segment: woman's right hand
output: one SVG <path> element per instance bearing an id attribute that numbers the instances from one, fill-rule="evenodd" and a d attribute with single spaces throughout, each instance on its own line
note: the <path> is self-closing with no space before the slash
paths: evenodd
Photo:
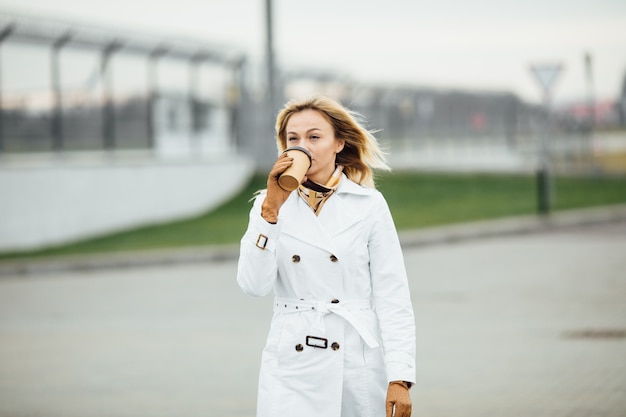
<path id="1" fill-rule="evenodd" d="M 278 157 L 268 176 L 267 185 L 267 193 L 265 199 L 262 204 L 262 209 L 261 214 L 264 219 L 270 223 L 276 223 L 279 211 L 284 202 L 285 202 L 291 193 L 292 192 L 283 190 L 278 183 L 278 178 L 293 162 L 293 158 L 288 156 L 288 154 L 284 153 Z"/>

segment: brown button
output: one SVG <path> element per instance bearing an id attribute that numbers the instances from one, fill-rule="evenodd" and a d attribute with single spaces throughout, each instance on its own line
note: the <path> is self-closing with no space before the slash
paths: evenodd
<path id="1" fill-rule="evenodd" d="M 338 258 L 333 254 L 330 255 L 330 260 L 333 262 L 337 262 L 338 260 Z"/>
<path id="2" fill-rule="evenodd" d="M 295 346 L 295 350 L 298 352 L 302 352 L 303 350 L 303 346 L 302 344 L 298 344 Z"/>
<path id="3" fill-rule="evenodd" d="M 296 254 L 292 256 L 292 262 L 296 263 L 300 262 L 301 259 L 299 255 Z"/>
<path id="4" fill-rule="evenodd" d="M 340 346 L 337 342 L 333 342 L 331 345 L 331 349 L 335 351 L 339 350 Z"/>
<path id="5" fill-rule="evenodd" d="M 335 304 L 339 303 L 339 300 L 338 299 L 334 299 L 330 301 L 332 302 L 331 303 Z"/>

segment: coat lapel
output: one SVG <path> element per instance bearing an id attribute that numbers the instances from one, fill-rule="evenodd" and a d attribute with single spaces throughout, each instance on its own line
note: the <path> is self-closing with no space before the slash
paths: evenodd
<path id="1" fill-rule="evenodd" d="M 365 206 L 360 198 L 354 198 L 354 196 L 366 196 L 371 195 L 376 191 L 371 189 L 361 186 L 349 180 L 344 175 L 335 196 L 330 199 L 320 214 L 320 219 L 331 237 L 336 236 L 351 228 L 356 224 L 362 222 L 368 213 L 363 210 Z"/>
<path id="2" fill-rule="evenodd" d="M 318 218 L 307 204 L 298 196 L 297 192 L 293 192 L 285 203 L 281 209 L 281 214 L 284 214 L 280 220 L 281 224 L 281 233 L 285 234 L 302 241 L 315 246 L 332 253 L 334 252 L 332 241 L 325 229 L 320 223 Z"/>
<path id="3" fill-rule="evenodd" d="M 350 195 L 359 195 L 364 196 L 371 195 L 377 191 L 356 184 L 343 175 L 335 196 L 331 196 L 322 209 L 318 218 L 303 200 L 294 191 L 281 209 L 282 217 L 281 232 L 332 253 L 336 252 L 333 243 L 333 238 L 362 221 L 368 213 L 363 212 L 359 199 L 350 198 Z"/>

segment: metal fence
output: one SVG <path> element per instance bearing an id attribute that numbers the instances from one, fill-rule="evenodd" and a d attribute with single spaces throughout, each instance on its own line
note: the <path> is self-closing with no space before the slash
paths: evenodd
<path id="1" fill-rule="evenodd" d="M 83 27 L 77 25 L 0 14 L 0 154 L 35 152 L 128 149 L 153 150 L 162 145 L 168 152 L 185 142 L 190 153 L 209 148 L 230 147 L 255 159 L 260 170 L 268 169 L 276 157 L 273 123 L 277 108 L 272 112 L 263 85 L 254 85 L 248 76 L 252 71 L 244 55 L 232 50 L 191 40 L 155 40 L 149 37 Z M 570 172 L 622 172 L 620 160 L 607 169 L 597 150 L 608 148 L 597 141 L 597 133 L 590 129 L 572 129 L 571 120 L 549 112 L 543 106 L 526 103 L 510 92 L 482 92 L 361 84 L 336 74 L 306 73 L 283 73 L 276 79 L 277 101 L 284 102 L 295 95 L 318 92 L 332 96 L 363 115 L 389 154 L 392 165 L 409 168 L 435 169 L 534 170 L 543 152 L 547 152 L 555 169 Z M 10 54 L 31 55 L 31 66 L 40 66 L 38 78 L 25 87 L 14 85 L 11 79 L 19 70 Z M 612 138 L 612 153 L 626 154 L 624 140 Z M 76 76 L 80 64 L 86 68 Z M 132 57 L 133 63 L 124 65 Z"/>
<path id="2" fill-rule="evenodd" d="M 228 93 L 239 84 L 238 78 L 246 57 L 231 47 L 211 45 L 193 40 L 161 39 L 43 19 L 0 14 L 0 123 L 0 153 L 114 149 L 154 149 L 159 125 L 154 117 L 165 117 L 170 125 L 178 125 L 181 132 L 194 135 L 209 127 L 210 118 L 216 108 L 230 111 L 232 106 Z M 178 85 L 172 88 L 170 79 L 177 79 Z M 133 69 L 127 62 L 135 60 Z M 180 112 L 181 102 L 186 108 Z M 173 73 L 171 66 L 177 66 Z"/>

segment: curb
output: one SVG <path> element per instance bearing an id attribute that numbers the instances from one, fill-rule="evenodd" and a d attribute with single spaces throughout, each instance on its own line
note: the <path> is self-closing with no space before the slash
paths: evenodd
<path id="1" fill-rule="evenodd" d="M 237 259 L 239 252 L 239 246 L 227 245 L 229 246 L 211 246 L 187 248 L 147 250 L 117 253 L 78 255 L 45 258 L 23 259 L 12 261 L 0 262 L 0 278 L 19 275 L 23 276 L 72 271 L 85 271 L 105 269 L 121 269 L 154 266 L 161 266 L 186 263 L 205 263 L 229 261 Z"/>
<path id="2" fill-rule="evenodd" d="M 404 231 L 399 231 L 399 237 L 403 248 L 451 243 L 467 240 L 519 234 L 538 233 L 584 226 L 622 222 L 626 221 L 626 204 L 613 205 L 595 208 L 564 210 L 543 216 L 537 215 L 518 216 L 492 220 L 465 223 Z"/>
<path id="3" fill-rule="evenodd" d="M 434 227 L 423 228 L 399 232 L 400 241 L 403 248 L 444 244 L 500 236 L 544 232 L 559 229 L 564 229 L 581 226 L 622 222 L 626 221 L 626 204 L 621 204 L 597 208 L 566 210 L 543 216 L 531 215 Z M 0 277 L 39 275 L 46 273 L 108 269 L 119 269 L 165 265 L 235 261 L 239 254 L 239 244 L 225 246 L 210 246 L 176 249 L 152 250 L 106 254 L 80 255 L 0 262 Z"/>

